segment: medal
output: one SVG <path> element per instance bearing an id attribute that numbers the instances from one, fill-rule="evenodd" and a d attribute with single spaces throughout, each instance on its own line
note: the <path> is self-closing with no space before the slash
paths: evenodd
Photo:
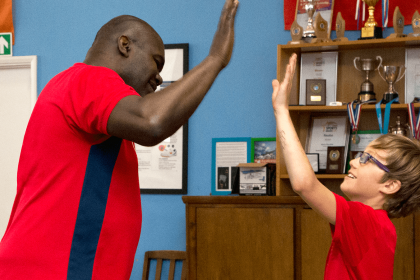
<path id="1" fill-rule="evenodd" d="M 347 108 L 349 119 L 353 133 L 352 137 L 352 141 L 354 144 L 358 144 L 360 142 L 360 138 L 357 134 L 358 126 L 360 119 L 360 117 L 362 105 L 357 99 L 356 101 L 352 101 L 352 102 L 347 104 Z M 354 109 L 353 106 L 354 103 L 356 103 L 356 107 Z"/>
<path id="2" fill-rule="evenodd" d="M 409 121 L 412 134 L 413 138 L 416 139 L 420 139 L 420 111 L 416 119 L 414 104 L 414 103 L 418 101 L 416 99 L 411 103 L 407 104 L 408 109 Z"/>

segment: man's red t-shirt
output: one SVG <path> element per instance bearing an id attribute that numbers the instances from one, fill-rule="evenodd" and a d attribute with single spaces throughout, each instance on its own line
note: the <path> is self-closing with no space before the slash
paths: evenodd
<path id="1" fill-rule="evenodd" d="M 129 279 L 140 235 L 141 225 L 141 208 L 137 158 L 132 142 L 109 136 L 107 132 L 107 123 L 111 112 L 117 103 L 124 97 L 138 94 L 126 84 L 117 73 L 107 68 L 90 66 L 82 63 L 78 63 L 53 78 L 40 94 L 26 130 L 18 168 L 17 193 L 8 226 L 0 244 L 0 279 L 4 280 L 93 279 Z"/>

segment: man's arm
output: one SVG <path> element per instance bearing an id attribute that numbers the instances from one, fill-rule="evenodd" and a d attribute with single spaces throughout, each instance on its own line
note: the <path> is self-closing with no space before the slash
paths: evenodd
<path id="1" fill-rule="evenodd" d="M 222 11 L 217 30 L 215 33 L 209 54 L 204 60 L 185 75 L 181 79 L 160 91 L 147 95 L 142 98 L 138 96 L 129 96 L 122 99 L 116 106 L 109 117 L 107 129 L 109 134 L 122 138 L 133 141 L 139 144 L 149 146 L 157 144 L 173 134 L 184 124 L 195 111 L 215 80 L 220 71 L 227 66 L 230 60 L 232 53 L 234 41 L 234 23 L 237 9 L 239 2 L 236 0 L 226 0 Z"/>
<path id="2" fill-rule="evenodd" d="M 286 71 L 285 78 L 281 84 L 276 80 L 272 80 L 273 92 L 272 99 L 275 117 L 277 124 L 277 136 L 280 141 L 282 151 L 293 190 L 297 193 L 307 202 L 310 207 L 321 215 L 331 224 L 335 224 L 336 216 L 336 203 L 334 194 L 318 181 L 315 175 L 304 150 L 301 145 L 290 116 L 288 107 L 291 84 L 295 70 L 296 62 L 296 55 L 294 54 L 290 59 Z"/>

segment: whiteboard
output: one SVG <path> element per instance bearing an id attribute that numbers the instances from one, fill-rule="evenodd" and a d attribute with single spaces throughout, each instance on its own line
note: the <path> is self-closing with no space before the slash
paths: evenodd
<path id="1" fill-rule="evenodd" d="M 8 57 L 0 57 L 0 160 L 0 240 L 3 237 L 10 215 L 16 193 L 17 181 L 17 168 L 23 139 L 26 127 L 37 98 L 37 56 L 10 56 Z"/>

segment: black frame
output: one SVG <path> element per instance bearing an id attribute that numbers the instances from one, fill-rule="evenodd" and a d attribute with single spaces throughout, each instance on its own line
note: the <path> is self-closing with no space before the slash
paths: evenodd
<path id="1" fill-rule="evenodd" d="M 152 188 L 142 189 L 140 185 L 141 194 L 188 194 L 188 182 L 187 184 L 188 176 L 188 121 L 182 126 L 183 130 L 183 145 L 182 162 L 182 189 L 161 189 L 157 188 L 151 189 Z M 183 49 L 183 76 L 189 71 L 189 43 L 182 43 L 180 44 L 165 44 L 165 49 Z"/>

